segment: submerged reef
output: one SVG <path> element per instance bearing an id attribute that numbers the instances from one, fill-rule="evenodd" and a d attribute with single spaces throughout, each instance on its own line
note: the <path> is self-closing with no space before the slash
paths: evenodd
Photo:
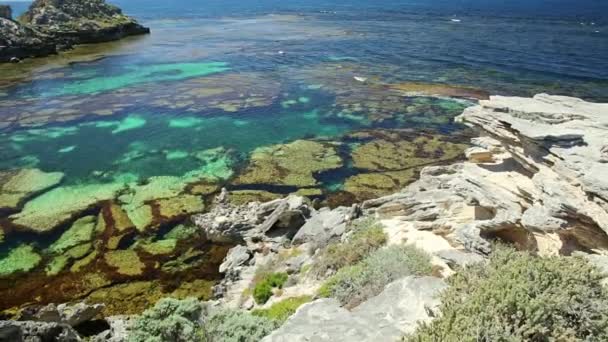
<path id="1" fill-rule="evenodd" d="M 351 153 L 353 166 L 362 172 L 345 179 L 343 190 L 354 195 L 359 200 L 369 199 L 393 192 L 416 180 L 418 173 L 422 167 L 453 161 L 464 156 L 464 151 L 469 145 L 457 142 L 463 139 L 462 135 L 455 136 L 418 133 L 412 134 L 412 130 L 376 130 L 357 132 L 349 135 L 350 139 L 368 141 L 356 144 Z"/>
<path id="2" fill-rule="evenodd" d="M 3 209 L 17 209 L 22 202 L 28 198 L 60 183 L 63 177 L 63 173 L 59 172 L 47 173 L 37 169 L 21 169 L 10 171 L 0 171 L 0 211 Z"/>
<path id="3" fill-rule="evenodd" d="M 314 173 L 338 168 L 342 166 L 342 161 L 336 150 L 336 146 L 329 143 L 302 140 L 298 140 L 291 143 L 258 148 L 252 153 L 249 164 L 243 172 L 236 179 L 235 184 L 266 184 L 304 187 L 317 185 L 317 180 L 313 177 Z"/>
<path id="4" fill-rule="evenodd" d="M 131 111 L 135 112 L 143 105 L 152 105 L 161 110 L 180 110 L 186 113 L 196 114 L 212 110 L 233 113 L 238 111 L 269 106 L 278 98 L 280 91 L 280 82 L 260 73 L 249 72 L 243 73 L 230 73 L 228 64 L 219 62 L 202 62 L 200 63 L 183 63 L 155 64 L 143 66 L 133 66 L 117 70 L 110 75 L 93 73 L 92 77 L 77 77 L 72 80 L 64 80 L 55 87 L 51 87 L 43 93 L 22 97 L 16 97 L 0 101 L 0 129 L 5 128 L 31 127 L 46 124 L 69 122 L 91 116 L 108 117 Z M 191 128 L 199 123 L 197 116 L 184 116 L 171 122 L 171 128 Z M 40 98 L 58 97 L 62 99 L 57 105 L 51 105 Z M 85 102 L 81 95 L 88 95 Z"/>

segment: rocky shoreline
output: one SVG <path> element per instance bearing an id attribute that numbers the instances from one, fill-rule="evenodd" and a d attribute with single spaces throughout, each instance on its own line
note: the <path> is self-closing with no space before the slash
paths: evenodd
<path id="1" fill-rule="evenodd" d="M 119 39 L 129 36 L 149 33 L 150 29 L 141 25 L 134 19 L 123 14 L 118 7 L 108 4 L 103 0 L 72 0 L 68 1 L 54 0 L 38 0 L 33 2 L 27 12 L 16 20 L 12 19 L 12 12 L 9 6 L 0 6 L 0 62 L 17 62 L 23 58 L 48 56 L 73 47 L 73 45 L 105 42 Z"/>
<path id="2" fill-rule="evenodd" d="M 602 176 L 608 174 L 608 104 L 595 104 L 574 98 L 541 94 L 531 98 L 493 96 L 466 110 L 457 120 L 476 129 L 480 133 L 466 153 L 467 161 L 450 165 L 423 168 L 419 180 L 397 193 L 347 207 L 317 208 L 306 198 L 294 195 L 264 203 L 231 204 L 225 189 L 218 195 L 210 212 L 193 216 L 193 221 L 211 242 L 234 245 L 219 268 L 224 277 L 213 289 L 215 299 L 205 304 L 212 310 L 235 310 L 264 317 L 289 301 L 299 303 L 285 313 L 281 324 L 274 325 L 263 341 L 397 341 L 414 332 L 422 322 L 430 322 L 440 316 L 438 295 L 448 288 L 449 279 L 471 265 L 487 262 L 497 239 L 540 257 L 581 257 L 605 272 L 608 264 L 608 181 Z M 73 306 L 55 305 L 26 309 L 14 317 L 18 321 L 0 321 L 0 339 L 15 339 L 77 341 L 85 323 L 99 318 L 101 306 L 80 303 Z M 388 250 L 385 260 L 403 252 L 411 259 L 422 255 L 418 272 L 414 265 L 407 271 L 386 279 L 382 287 L 359 293 L 356 301 L 338 296 L 325 296 L 329 279 L 337 284 L 344 275 L 338 268 L 354 264 L 358 275 L 367 272 L 365 263 L 379 262 L 371 256 Z M 130 331 L 141 329 L 141 318 L 107 317 L 94 333 L 89 329 L 85 336 L 96 341 L 126 341 Z M 199 310 L 191 322 L 201 325 L 213 323 L 212 314 L 206 316 Z M 133 341 L 145 339 L 129 337 Z"/>

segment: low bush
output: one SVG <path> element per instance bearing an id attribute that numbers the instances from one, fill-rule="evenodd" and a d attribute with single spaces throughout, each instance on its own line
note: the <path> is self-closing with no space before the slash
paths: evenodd
<path id="1" fill-rule="evenodd" d="M 336 274 L 328 279 L 319 290 L 319 295 L 325 297 L 332 297 L 338 299 L 342 305 L 348 308 L 356 306 L 367 299 L 380 293 L 386 285 L 400 278 L 410 275 L 430 275 L 432 271 L 430 256 L 424 252 L 412 246 L 391 246 L 374 252 L 357 264 L 340 269 Z"/>
<path id="2" fill-rule="evenodd" d="M 247 312 L 232 310 L 221 310 L 211 315 L 212 316 L 206 321 L 205 330 L 206 342 L 259 342 L 262 338 L 271 333 L 275 329 L 279 327 L 276 322 L 265 317 L 255 316 Z"/>
<path id="3" fill-rule="evenodd" d="M 152 308 L 145 311 L 135 322 L 128 338 L 128 342 L 161 342 L 170 341 L 174 342 L 189 341 L 203 341 L 202 320 L 203 307 L 199 301 L 194 298 L 190 298 L 183 300 L 179 300 L 171 298 L 167 298 L 161 300 Z"/>
<path id="4" fill-rule="evenodd" d="M 608 341 L 608 293 L 601 283 L 603 276 L 599 271 L 582 258 L 570 257 L 557 257 L 543 258 L 501 247 L 490 258 L 489 263 L 474 265 L 462 270 L 447 280 L 451 286 L 442 294 L 441 317 L 420 327 L 414 335 L 405 338 L 406 341 L 483 341 Z"/>
<path id="5" fill-rule="evenodd" d="M 253 292 L 253 296 L 255 301 L 259 304 L 263 304 L 267 302 L 270 297 L 272 297 L 274 288 L 282 288 L 289 276 L 285 273 L 271 273 L 264 278 L 255 285 Z"/>
<path id="6" fill-rule="evenodd" d="M 257 342 L 278 327 L 276 322 L 265 317 L 254 316 L 247 312 L 232 310 L 214 310 L 193 298 L 182 300 L 167 298 L 161 300 L 152 308 L 145 311 L 141 316 L 137 318 L 127 337 L 127 341 L 132 342 Z"/>
<path id="7" fill-rule="evenodd" d="M 270 308 L 266 309 L 261 309 L 253 310 L 252 313 L 253 315 L 267 318 L 277 322 L 282 323 L 287 320 L 290 316 L 294 314 L 297 309 L 302 305 L 311 301 L 313 299 L 309 296 L 303 296 L 297 297 L 289 298 L 277 303 L 273 304 Z"/>
<path id="8" fill-rule="evenodd" d="M 325 276 L 329 272 L 334 272 L 343 267 L 355 264 L 374 251 L 378 249 L 386 243 L 386 236 L 381 225 L 375 221 L 370 219 L 365 219 L 356 223 L 350 234 L 345 241 L 331 243 L 322 250 L 319 255 L 311 270 L 313 274 L 319 277 Z"/>

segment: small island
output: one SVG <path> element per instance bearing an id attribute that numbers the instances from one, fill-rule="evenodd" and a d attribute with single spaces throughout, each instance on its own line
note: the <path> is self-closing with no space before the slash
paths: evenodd
<path id="1" fill-rule="evenodd" d="M 35 0 L 27 11 L 17 19 L 13 19 L 10 6 L 0 4 L 0 62 L 17 62 L 23 58 L 47 56 L 72 47 L 79 44 L 98 43 L 116 40 L 133 35 L 146 34 L 150 32 L 149 28 L 142 26 L 134 19 L 122 13 L 121 9 L 102 0 Z"/>

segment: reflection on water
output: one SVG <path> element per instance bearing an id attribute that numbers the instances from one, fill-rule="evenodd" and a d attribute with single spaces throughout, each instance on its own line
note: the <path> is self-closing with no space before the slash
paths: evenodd
<path id="1" fill-rule="evenodd" d="M 493 93 L 527 95 L 542 91 L 579 96 L 598 101 L 608 99 L 608 66 L 604 24 L 598 21 L 593 31 L 570 20 L 464 16 L 459 24 L 445 16 L 395 12 L 385 13 L 349 11 L 321 13 L 303 10 L 296 13 L 253 16 L 238 13 L 222 17 L 146 16 L 154 34 L 111 43 L 81 47 L 57 56 L 0 66 L 0 296 L 4 297 L 0 310 L 33 302 L 59 302 L 81 297 L 108 303 L 108 313 L 135 312 L 164 295 L 209 297 L 211 284 L 218 278 L 217 267 L 229 246 L 210 245 L 189 222 L 189 215 L 206 210 L 221 187 L 228 187 L 234 202 L 269 199 L 295 192 L 330 205 L 348 204 L 396 191 L 415 180 L 422 167 L 461 159 L 470 133 L 452 121 L 462 110 Z"/>

